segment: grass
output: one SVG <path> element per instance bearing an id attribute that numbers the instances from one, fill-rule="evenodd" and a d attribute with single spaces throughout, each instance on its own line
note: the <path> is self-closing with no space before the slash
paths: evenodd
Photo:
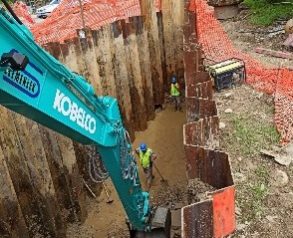
<path id="1" fill-rule="evenodd" d="M 231 140 L 231 146 L 236 147 L 235 149 L 243 156 L 253 156 L 260 153 L 260 149 L 267 149 L 270 145 L 278 143 L 280 139 L 280 137 L 273 124 L 268 122 L 262 121 L 259 118 L 239 116 L 234 116 L 231 120 L 233 126 L 233 130 Z M 237 143 L 238 144 L 234 143 L 236 138 Z"/>
<path id="2" fill-rule="evenodd" d="M 272 121 L 261 119 L 260 114 L 248 114 L 244 113 L 239 115 L 231 114 L 229 121 L 231 124 L 231 130 L 229 133 L 229 147 L 228 151 L 232 151 L 237 156 L 249 158 L 257 157 L 260 153 L 260 149 L 268 149 L 279 142 L 280 137 Z M 256 169 L 250 172 L 247 179 L 248 182 L 242 183 L 237 185 L 241 191 L 238 195 L 237 201 L 242 213 L 240 219 L 243 222 L 248 222 L 256 220 L 263 216 L 266 206 L 265 202 L 269 191 L 269 178 L 270 176 L 268 168 L 263 165 L 259 165 Z M 261 109 L 265 111 L 269 110 L 269 113 L 273 113 L 269 109 L 265 107 Z"/>
<path id="3" fill-rule="evenodd" d="M 260 166 L 254 172 L 254 182 L 249 184 L 244 184 L 243 187 L 244 185 L 243 191 L 245 191 L 246 192 L 240 196 L 244 196 L 239 199 L 240 203 L 240 206 L 243 211 L 243 214 L 241 218 L 244 222 L 253 220 L 258 218 L 262 216 L 263 215 L 264 203 L 269 191 L 268 187 L 269 179 L 269 174 L 268 170 L 264 167 Z"/>
<path id="4" fill-rule="evenodd" d="M 253 24 L 265 26 L 271 25 L 274 21 L 280 18 L 283 18 L 288 19 L 293 16 L 293 0 L 287 0 L 283 2 L 292 2 L 292 4 L 277 4 L 277 5 L 269 3 L 265 0 L 244 0 L 244 3 L 251 8 L 252 13 L 253 13 L 250 19 Z"/>

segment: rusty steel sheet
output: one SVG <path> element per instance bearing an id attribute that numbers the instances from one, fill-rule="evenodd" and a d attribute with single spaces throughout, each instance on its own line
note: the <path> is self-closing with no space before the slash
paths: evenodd
<path id="1" fill-rule="evenodd" d="M 228 156 L 225 152 L 209 149 L 205 147 L 198 146 L 192 145 L 185 145 L 184 147 L 186 156 L 187 172 L 188 178 L 191 179 L 196 178 L 200 178 L 204 182 L 209 184 L 217 189 L 221 189 L 225 187 L 233 185 L 233 180 L 230 167 Z"/>
<path id="2" fill-rule="evenodd" d="M 186 123 L 183 127 L 183 140 L 185 145 L 190 145 L 188 144 L 195 145 L 204 146 L 208 145 L 210 147 L 218 147 L 219 143 L 219 120 L 218 116 L 212 116 L 210 117 L 202 118 L 195 122 Z"/>
<path id="3" fill-rule="evenodd" d="M 209 238 L 213 237 L 213 207 L 212 200 L 207 200 L 205 201 L 186 206 L 182 208 L 182 232 L 181 234 L 182 238 Z"/>
<path id="4" fill-rule="evenodd" d="M 236 225 L 235 206 L 235 185 L 227 187 L 224 188 L 211 193 L 212 194 L 213 206 L 213 216 L 214 232 L 214 236 L 215 238 L 219 238 L 224 237 L 234 232 L 235 230 Z"/>
<path id="5" fill-rule="evenodd" d="M 198 63 L 196 59 L 197 59 L 197 54 L 194 52 L 186 52 L 185 51 L 184 56 L 185 78 L 185 83 L 187 87 L 191 84 L 195 83 L 193 79 L 196 77 L 197 72 L 196 69 Z M 186 50 L 185 48 L 184 50 Z"/>
<path id="6" fill-rule="evenodd" d="M 186 106 L 186 110 L 187 122 L 190 122 L 200 120 L 198 119 L 203 118 L 209 116 L 213 116 L 217 115 L 217 110 L 215 101 L 211 100 L 198 98 L 194 97 L 190 97 L 185 99 Z"/>
<path id="7" fill-rule="evenodd" d="M 195 80 L 197 80 L 196 78 L 189 82 L 188 87 L 186 87 L 186 97 L 194 97 L 206 99 L 212 99 L 213 97 L 213 93 L 212 84 L 213 84 L 211 80 L 205 82 L 199 83 Z"/>
<path id="8" fill-rule="evenodd" d="M 185 91 L 186 113 L 187 122 L 184 126 L 183 132 L 183 136 L 186 159 L 187 176 L 190 179 L 198 178 L 205 183 L 210 185 L 218 190 L 208 193 L 211 199 L 190 205 L 182 208 L 182 238 L 209 238 L 213 237 L 218 238 L 226 236 L 234 231 L 236 226 L 235 217 L 235 189 L 228 156 L 225 152 L 219 150 L 219 119 L 217 113 L 216 103 L 213 99 L 213 83 L 208 73 L 204 71 L 203 58 L 204 54 L 198 44 L 197 38 L 196 25 L 196 15 L 189 11 L 189 1 L 185 1 L 186 5 L 185 22 L 183 29 L 184 40 L 183 48 L 184 52 L 185 82 L 186 87 Z"/>

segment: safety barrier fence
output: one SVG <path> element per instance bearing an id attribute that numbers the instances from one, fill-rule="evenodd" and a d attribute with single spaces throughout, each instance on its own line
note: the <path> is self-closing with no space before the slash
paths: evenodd
<path id="1" fill-rule="evenodd" d="M 31 27 L 35 24 L 35 22 L 29 12 L 27 7 L 23 2 L 19 1 L 18 1 L 13 4 L 13 9 L 15 13 L 19 18 L 26 26 L 30 28 Z"/>
<path id="2" fill-rule="evenodd" d="M 206 58 L 219 62 L 231 58 L 239 58 L 245 61 L 247 74 L 247 82 L 255 88 L 269 94 L 274 95 L 275 101 L 275 122 L 277 129 L 281 135 L 282 143 L 288 143 L 293 137 L 293 87 L 293 70 L 277 67 L 274 69 L 267 68 L 262 64 L 248 55 L 235 48 L 232 42 L 218 20 L 215 20 L 213 8 L 207 5 L 206 0 L 192 0 L 189 6 L 189 10 L 195 13 L 196 19 L 195 23 L 198 40 L 202 47 Z"/>
<path id="3" fill-rule="evenodd" d="M 60 4 L 44 21 L 37 23 L 36 22 L 29 13 L 26 5 L 21 2 L 16 2 L 13 6 L 13 8 L 16 13 L 21 19 L 25 25 L 29 27 L 32 31 L 36 41 L 42 45 L 52 42 L 57 42 L 62 43 L 66 40 L 72 39 L 77 36 L 76 30 L 85 28 L 93 30 L 97 30 L 106 25 L 113 22 L 135 16 L 141 16 L 140 0 L 126 0 L 122 1 L 112 0 L 63 0 Z M 156 11 L 160 11 L 161 7 L 161 0 L 155 0 L 155 7 Z"/>

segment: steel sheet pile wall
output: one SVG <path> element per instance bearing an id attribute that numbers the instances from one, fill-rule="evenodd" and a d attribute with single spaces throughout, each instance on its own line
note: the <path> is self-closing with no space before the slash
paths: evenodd
<path id="1" fill-rule="evenodd" d="M 2 121 L 7 123 L 0 123 L 0 145 L 1 171 L 0 182 L 1 186 L 0 201 L 0 237 L 31 237 L 35 236 L 46 237 L 65 237 L 66 220 L 83 220 L 85 210 L 82 207 L 84 196 L 81 182 L 75 154 L 71 140 L 67 139 L 47 130 L 33 122 L 11 112 L 3 108 L 0 108 Z"/>
<path id="2" fill-rule="evenodd" d="M 230 168 L 229 159 L 227 154 L 219 150 L 219 119 L 217 113 L 216 105 L 213 99 L 213 93 L 212 82 L 209 77 L 208 73 L 203 71 L 203 65 L 202 52 L 197 40 L 195 25 L 195 14 L 188 11 L 189 1 L 186 1 L 184 35 L 184 58 L 185 72 L 186 94 L 186 108 L 187 124 L 184 125 L 184 142 L 186 157 L 186 164 L 188 179 L 198 178 L 204 182 L 216 188 L 216 191 L 210 192 L 210 199 L 184 207 L 182 209 L 182 237 L 188 238 L 193 237 L 209 238 L 214 237 L 223 237 L 233 232 L 235 228 L 235 190 Z"/>
<path id="3" fill-rule="evenodd" d="M 182 46 L 182 32 L 179 31 L 181 14 L 178 8 L 183 4 L 176 0 L 169 1 L 170 8 L 165 7 L 161 12 L 156 12 L 152 0 L 143 1 L 148 10 L 143 12 L 143 16 L 139 16 L 117 21 L 96 30 L 90 29 L 76 30 L 76 37 L 71 38 L 62 43 L 58 42 L 47 43 L 43 47 L 64 64 L 74 71 L 84 75 L 92 84 L 99 95 L 110 95 L 116 97 L 119 102 L 125 125 L 133 138 L 135 130 L 145 130 L 147 126 L 147 121 L 155 117 L 154 111 L 155 105 L 164 104 L 164 85 L 168 85 L 168 77 L 172 73 L 165 69 L 167 55 L 173 70 L 183 73 Z M 88 179 L 87 172 L 88 149 L 68 139 L 1 107 L 0 140 L 0 237 L 66 237 L 66 222 L 71 221 L 83 221 L 87 214 L 86 203 L 86 193 L 83 187 L 83 178 Z M 176 28 L 175 33 L 170 30 L 164 32 L 165 27 Z M 181 42 L 177 49 L 175 46 L 178 42 Z M 168 45 L 165 50 L 165 41 Z M 99 192 L 99 187 L 94 191 Z M 164 17 L 164 11 L 168 12 Z"/>
<path id="4" fill-rule="evenodd" d="M 110 95 L 117 98 L 119 102 L 125 125 L 133 137 L 135 131 L 147 129 L 147 121 L 154 118 L 154 104 L 163 104 L 164 97 L 155 98 L 156 95 L 163 95 L 163 83 L 162 76 L 158 75 L 158 70 L 162 70 L 160 66 L 157 70 L 154 66 L 159 67 L 161 62 L 160 58 L 153 57 L 152 46 L 149 40 L 150 36 L 146 30 L 142 17 L 133 17 L 126 20 L 120 20 L 104 27 L 99 30 L 86 30 L 84 36 L 85 37 L 68 40 L 63 44 L 59 43 L 54 43 L 46 44 L 45 47 L 49 52 L 74 71 L 78 72 L 85 76 L 94 87 L 97 95 Z M 158 26 L 156 32 L 158 33 Z"/>
<path id="5" fill-rule="evenodd" d="M 86 152 L 84 148 L 74 143 L 69 139 L 46 129 L 33 122 L 0 107 L 3 124 L 0 124 L 0 155 L 1 171 L 0 182 L 2 186 L 0 194 L 0 236 L 32 237 L 38 235 L 42 237 L 65 237 L 67 221 L 83 221 L 86 215 L 85 201 L 86 197 L 83 187 L 82 176 L 86 178 L 87 169 Z M 153 90 L 151 55 L 149 51 L 148 34 L 144 27 L 142 17 L 132 17 L 127 22 L 124 20 L 118 21 L 99 30 L 85 30 L 85 38 L 75 38 L 67 41 L 63 44 L 57 43 L 50 43 L 45 46 L 48 51 L 74 71 L 81 73 L 92 83 L 98 95 L 111 95 L 118 98 L 123 116 L 125 125 L 129 130 L 131 135 L 134 136 L 134 130 L 145 130 L 149 119 L 154 118 L 154 91 L 159 91 L 163 96 L 163 86 L 159 85 Z M 163 97 L 157 102 L 163 104 Z"/>

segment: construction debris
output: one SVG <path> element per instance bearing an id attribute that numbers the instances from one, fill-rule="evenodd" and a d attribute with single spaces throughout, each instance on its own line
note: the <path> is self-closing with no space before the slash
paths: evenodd
<path id="1" fill-rule="evenodd" d="M 276 186 L 277 187 L 283 187 L 287 185 L 289 181 L 288 175 L 283 171 L 278 169 L 274 172 L 272 179 L 273 177 L 272 185 Z"/>
<path id="2" fill-rule="evenodd" d="M 291 164 L 293 157 L 285 153 L 282 151 L 269 151 L 264 149 L 260 151 L 263 155 L 273 158 L 275 162 L 276 162 L 287 167 Z"/>
<path id="3" fill-rule="evenodd" d="M 289 59 L 293 59 L 293 54 L 292 54 L 288 52 L 276 51 L 268 49 L 258 47 L 258 48 L 255 49 L 256 54 L 257 53 L 266 55 L 278 58 Z"/>
<path id="4" fill-rule="evenodd" d="M 232 94 L 230 91 L 229 93 L 225 93 L 224 97 L 228 99 L 229 98 L 233 95 Z"/>
<path id="5" fill-rule="evenodd" d="M 221 122 L 219 124 L 219 129 L 224 129 L 226 127 L 225 123 Z"/>
<path id="6" fill-rule="evenodd" d="M 234 111 L 230 108 L 229 108 L 224 111 L 224 112 L 228 114 L 232 113 Z"/>

